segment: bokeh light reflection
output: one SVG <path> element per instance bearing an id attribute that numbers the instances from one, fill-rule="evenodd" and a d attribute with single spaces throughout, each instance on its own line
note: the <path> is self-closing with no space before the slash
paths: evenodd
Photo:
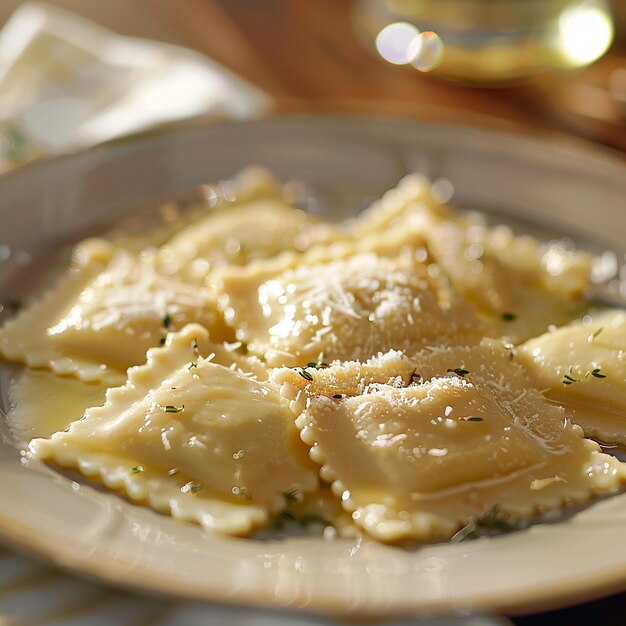
<path id="1" fill-rule="evenodd" d="M 591 7 L 573 9 L 564 13 L 559 20 L 560 42 L 563 54 L 570 63 L 575 66 L 582 66 L 590 63 L 601 57 L 612 43 L 614 32 L 612 21 L 607 13 L 596 7 Z"/>
<path id="2" fill-rule="evenodd" d="M 430 31 L 419 34 L 419 39 L 420 43 L 418 52 L 411 63 L 415 68 L 422 72 L 428 72 L 434 70 L 441 62 L 443 56 L 444 46 L 443 42 L 437 33 Z"/>
<path id="3" fill-rule="evenodd" d="M 411 63 L 420 53 L 421 41 L 419 37 L 420 33 L 418 29 L 411 24 L 404 22 L 396 22 L 388 25 L 380 31 L 376 39 L 376 47 L 379 53 L 384 59 L 390 63 L 398 65 L 403 65 Z"/>

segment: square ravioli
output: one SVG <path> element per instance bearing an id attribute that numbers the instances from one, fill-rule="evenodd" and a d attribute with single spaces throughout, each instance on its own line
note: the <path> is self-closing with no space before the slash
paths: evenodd
<path id="1" fill-rule="evenodd" d="M 309 398 L 321 396 L 336 399 L 353 396 L 360 396 L 372 385 L 381 384 L 401 388 L 406 387 L 418 380 L 415 364 L 403 352 L 392 350 L 385 353 L 380 353 L 364 362 L 356 361 L 337 361 L 329 363 L 312 363 L 309 367 L 277 368 L 270 371 L 270 380 L 280 386 L 280 393 L 292 402 L 292 409 L 298 413 L 303 411 Z"/>
<path id="2" fill-rule="evenodd" d="M 123 219 L 116 226 L 105 233 L 104 237 L 119 247 L 138 254 L 142 249 L 159 247 L 165 244 L 176 234 L 191 224 L 199 222 L 215 212 L 226 212 L 240 204 L 263 200 L 280 200 L 283 194 L 280 182 L 264 167 L 252 165 L 244 168 L 232 178 L 215 183 L 200 186 L 190 198 L 186 196 L 178 201 L 168 202 L 160 206 L 155 215 L 155 209 L 151 207 L 146 210 L 140 210 Z"/>
<path id="3" fill-rule="evenodd" d="M 81 292 L 62 317 L 52 322 L 47 330 L 48 340 L 54 348 L 102 362 L 122 371 L 131 366 L 143 363 L 148 349 L 159 344 L 168 332 L 178 330 L 190 323 L 199 323 L 209 330 L 213 339 L 219 341 L 233 340 L 234 336 L 224 324 L 222 316 L 218 309 L 216 296 L 209 287 L 200 287 L 179 278 L 171 269 L 158 251 L 148 250 L 136 256 L 121 251 L 115 254 L 111 261 Z"/>
<path id="4" fill-rule="evenodd" d="M 364 360 L 380 352 L 395 349 L 411 353 L 427 345 L 438 344 L 454 338 L 466 338 L 468 342 L 480 336 L 480 326 L 472 311 L 460 302 L 443 302 L 424 265 L 410 256 L 387 258 L 368 253 L 328 261 L 312 262 L 308 256 L 297 264 L 290 255 L 269 263 L 260 262 L 241 269 L 233 268 L 222 276 L 221 290 L 225 293 L 220 303 L 224 309 L 226 322 L 237 329 L 237 338 L 248 343 L 250 350 L 265 358 L 269 367 L 304 365 L 319 359 Z"/>
<path id="5" fill-rule="evenodd" d="M 103 239 L 90 239 L 82 242 L 74 249 L 70 266 L 66 272 L 53 287 L 37 300 L 29 304 L 0 329 L 0 355 L 10 361 L 22 363 L 33 368 L 48 369 L 56 374 L 74 376 L 85 381 L 104 381 L 110 384 L 121 384 L 124 379 L 122 372 L 99 359 L 86 354 L 80 355 L 70 348 L 65 349 L 61 346 L 55 346 L 48 332 L 49 328 L 65 316 L 91 282 L 107 267 L 117 250 L 113 245 Z"/>
<path id="6" fill-rule="evenodd" d="M 55 433 L 48 439 L 34 439 L 30 445 L 31 457 L 78 469 L 85 475 L 102 481 L 107 487 L 125 491 L 132 500 L 145 502 L 157 510 L 171 513 L 174 517 L 197 522 L 208 529 L 227 534 L 245 534 L 268 523 L 270 515 L 285 507 L 285 493 L 295 490 L 304 494 L 317 488 L 317 471 L 309 459 L 294 424 L 294 417 L 286 401 L 271 383 L 260 381 L 240 368 L 246 366 L 246 357 L 240 357 L 234 367 L 225 367 L 199 355 L 199 345 L 207 339 L 206 331 L 195 324 L 169 336 L 164 347 L 149 350 L 147 364 L 129 370 L 126 385 L 108 390 L 105 405 L 90 409 L 64 432 Z M 219 358 L 228 357 L 220 351 Z"/>
<path id="7" fill-rule="evenodd" d="M 330 483 L 357 524 L 380 541 L 447 539 L 466 524 L 496 507 L 510 519 L 527 519 L 544 512 L 558 510 L 567 504 L 585 502 L 595 494 L 615 491 L 626 478 L 626 467 L 613 457 L 601 453 L 598 445 L 583 438 L 582 430 L 569 422 L 563 410 L 547 401 L 540 392 L 528 385 L 522 367 L 511 360 L 509 350 L 487 339 L 478 346 L 426 349 L 411 359 L 416 374 L 404 385 L 375 382 L 365 386 L 360 395 L 317 395 L 310 386 L 305 409 L 297 419 L 303 441 L 310 446 L 310 457 L 321 466 L 321 477 Z M 333 369 L 340 370 L 344 365 L 337 364 L 317 374 L 321 377 L 331 378 Z M 358 367 L 352 366 L 353 379 L 359 377 Z M 283 371 L 283 393 L 289 375 Z M 294 385 L 303 384 L 291 374 Z"/>
<path id="8" fill-rule="evenodd" d="M 171 274 L 167 264 L 158 251 L 148 250 L 137 256 L 116 248 L 103 240 L 92 240 L 79 246 L 75 257 L 79 258 L 44 297 L 27 308 L 0 330 L 0 351 L 6 358 L 23 362 L 32 367 L 48 368 L 58 374 L 73 375 L 85 381 L 104 380 L 116 385 L 123 381 L 123 373 L 128 367 L 145 362 L 146 350 L 164 341 L 168 331 L 177 330 L 190 323 L 199 323 L 206 327 L 216 341 L 234 340 L 234 335 L 224 323 L 222 315 L 217 306 L 217 297 L 209 287 L 190 284 Z"/>
<path id="9" fill-rule="evenodd" d="M 546 395 L 571 411 L 573 421 L 581 426 L 586 434 L 608 444 L 626 444 L 626 312 L 622 310 L 608 310 L 588 313 L 580 320 L 530 340 L 517 349 L 518 358 L 527 368 L 531 381 L 538 387 L 545 390 Z"/>
<path id="10" fill-rule="evenodd" d="M 431 259 L 448 277 L 454 288 L 474 306 L 487 323 L 489 334 L 494 337 L 506 337 L 513 342 L 518 343 L 545 331 L 550 324 L 563 324 L 572 318 L 571 312 L 583 304 L 582 291 L 588 285 L 592 256 L 572 249 L 560 242 L 543 244 L 531 237 L 515 235 L 507 226 L 490 227 L 484 218 L 476 213 L 456 213 L 444 203 L 438 188 L 420 175 L 411 175 L 402 180 L 395 189 L 390 190 L 356 219 L 352 227 L 357 238 L 391 228 L 414 229 L 423 236 Z"/>
<path id="11" fill-rule="evenodd" d="M 229 265 L 244 265 L 256 259 L 272 257 L 286 250 L 303 251 L 315 244 L 327 243 L 339 237 L 339 231 L 329 224 L 317 221 L 310 215 L 278 199 L 265 199 L 226 207 L 211 213 L 180 231 L 163 247 L 163 251 L 177 267 L 177 273 L 189 281 L 201 284 L 210 270 Z"/>
<path id="12" fill-rule="evenodd" d="M 489 227 L 481 216 L 470 214 L 448 218 L 430 215 L 423 220 L 424 236 L 433 259 L 447 276 L 455 289 L 474 305 L 487 324 L 487 335 L 495 337 L 505 337 L 516 344 L 546 330 L 550 324 L 564 324 L 572 318 L 572 312 L 584 304 L 582 293 L 588 283 L 591 267 L 591 255 L 571 250 L 559 243 L 543 244 L 531 237 L 515 235 L 508 226 Z"/>
<path id="13" fill-rule="evenodd" d="M 433 185 L 425 176 L 415 173 L 406 176 L 398 182 L 397 186 L 387 191 L 354 219 L 352 224 L 352 228 L 357 237 L 378 234 L 392 228 L 409 226 L 413 223 L 419 224 L 425 215 L 445 217 L 452 217 L 454 212 L 445 204 L 443 196 L 449 196 L 450 184 L 444 181 L 438 185 Z M 443 194 L 439 193 L 443 184 L 445 190 Z"/>

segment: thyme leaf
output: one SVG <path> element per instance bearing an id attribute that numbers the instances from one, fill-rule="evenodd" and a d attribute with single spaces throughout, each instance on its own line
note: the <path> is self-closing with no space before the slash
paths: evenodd
<path id="1" fill-rule="evenodd" d="M 594 369 L 590 372 L 593 377 L 603 379 L 601 378 L 606 378 L 606 375 L 602 374 L 601 372 L 601 368 L 599 367 Z"/>
<path id="2" fill-rule="evenodd" d="M 195 494 L 202 489 L 203 485 L 201 481 L 197 480 L 192 480 L 194 481 L 190 481 L 181 487 L 180 491 L 183 493 L 190 493 Z"/>
<path id="3" fill-rule="evenodd" d="M 284 492 L 281 492 L 281 494 L 285 499 L 288 503 L 295 502 L 299 502 L 301 498 L 301 492 L 296 488 L 294 487 Z"/>
<path id="4" fill-rule="evenodd" d="M 296 522 L 301 526 L 306 527 L 310 525 L 318 524 L 325 527 L 332 526 L 332 522 L 320 514 L 310 513 L 296 517 Z"/>
<path id="5" fill-rule="evenodd" d="M 517 315 L 513 313 L 509 312 L 503 312 L 501 315 L 501 319 L 504 321 L 509 322 L 514 321 L 517 319 Z"/>
<path id="6" fill-rule="evenodd" d="M 299 375 L 303 378 L 309 381 L 313 381 L 313 377 L 311 373 L 309 372 L 304 368 L 300 367 L 295 367 L 297 368 L 294 368 Z"/>
<path id="7" fill-rule="evenodd" d="M 178 413 L 183 411 L 185 407 L 186 406 L 182 405 L 179 407 L 172 405 L 166 405 L 163 410 L 167 413 Z"/>
<path id="8" fill-rule="evenodd" d="M 477 538 L 485 534 L 490 534 L 496 531 L 502 533 L 510 532 L 518 529 L 520 527 L 501 515 L 499 506 L 495 505 L 482 515 L 478 516 L 457 532 L 450 540 L 451 543 L 458 543 L 467 539 L 472 539 Z"/>
<path id="9" fill-rule="evenodd" d="M 454 373 L 457 375 L 462 377 L 470 373 L 469 372 L 469 371 L 463 368 L 459 367 L 454 369 L 449 369 L 446 371 L 450 373 Z"/>
<path id="10" fill-rule="evenodd" d="M 284 510 L 273 518 L 272 523 L 272 528 L 276 530 L 282 530 L 287 523 L 294 523 L 302 527 L 307 527 L 313 525 L 320 525 L 325 527 L 333 525 L 331 521 L 321 515 L 313 513 L 297 515 L 288 510 Z"/>
<path id="11" fill-rule="evenodd" d="M 305 368 L 324 369 L 331 367 L 325 360 L 325 356 L 324 352 L 321 352 L 318 357 L 318 360 L 313 362 L 308 362 Z"/>
<path id="12" fill-rule="evenodd" d="M 590 343 L 601 334 L 604 329 L 604 327 L 599 327 L 596 331 L 587 338 L 587 341 Z"/>

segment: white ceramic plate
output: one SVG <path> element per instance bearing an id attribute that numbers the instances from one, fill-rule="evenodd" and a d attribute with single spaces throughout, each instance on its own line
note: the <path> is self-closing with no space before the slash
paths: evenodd
<path id="1" fill-rule="evenodd" d="M 320 612 L 370 614 L 458 610 L 525 611 L 576 602 L 626 587 L 626 494 L 601 501 L 557 523 L 539 525 L 505 536 L 408 550 L 361 541 L 292 538 L 280 541 L 220 538 L 69 479 L 41 465 L 23 465 L 7 431 L 0 445 L 0 535 L 14 544 L 49 558 L 57 565 L 116 584 L 178 596 L 242 604 L 264 604 Z M 299 178 L 308 184 L 323 205 L 346 211 L 392 185 L 412 169 L 453 181 L 458 206 L 492 209 L 604 241 L 607 247 L 619 248 L 626 237 L 623 209 L 626 192 L 626 165 L 616 157 L 576 144 L 555 144 L 517 136 L 458 127 L 366 119 L 293 117 L 240 124 L 222 124 L 140 139 L 34 165 L 0 180 L 0 244 L 11 247 L 9 259 L 0 263 L 0 295 L 11 297 L 9 282 L 24 260 L 79 237 L 87 230 L 124 213 L 139 201 L 168 195 L 207 181 L 227 178 L 247 163 L 262 163 L 284 178 Z"/>

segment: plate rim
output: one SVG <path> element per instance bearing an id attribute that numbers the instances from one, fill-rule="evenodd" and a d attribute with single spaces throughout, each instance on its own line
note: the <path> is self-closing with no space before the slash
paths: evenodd
<path id="1" fill-rule="evenodd" d="M 206 122 L 181 128 L 177 126 L 147 132 L 121 139 L 73 154 L 36 162 L 0 176 L 0 196 L 5 184 L 21 176 L 28 177 L 33 169 L 47 169 L 55 162 L 81 160 L 87 154 L 113 153 L 124 146 L 137 147 L 163 140 L 172 135 L 180 135 L 214 127 L 241 127 L 292 120 L 306 124 L 314 123 L 320 119 L 338 122 L 361 123 L 369 121 L 401 127 L 405 125 L 463 129 L 480 134 L 511 137 L 542 146 L 548 142 L 553 149 L 573 147 L 584 158 L 591 156 L 617 164 L 621 167 L 626 166 L 626 158 L 617 152 L 577 139 L 564 145 L 562 138 L 542 138 L 509 129 L 496 129 L 458 123 L 409 120 L 376 116 L 326 115 L 308 115 L 297 114 L 272 116 L 259 120 L 243 121 Z M 37 554 L 70 571 L 99 579 L 115 586 L 126 586 L 142 592 L 172 595 L 173 582 L 171 578 L 155 584 L 155 570 L 148 568 L 144 570 L 135 562 L 126 563 L 119 553 L 111 563 L 126 564 L 122 569 L 109 564 L 106 550 L 100 547 L 78 565 L 74 562 L 69 566 L 63 555 L 63 551 L 30 529 L 16 527 L 16 522 L 0 514 L 0 536 L 30 553 Z M 501 598 L 487 592 L 477 593 L 470 609 L 485 610 L 516 614 L 540 611 L 561 606 L 574 598 L 576 602 L 589 600 L 626 588 L 626 558 L 622 566 L 613 568 L 610 574 L 596 577 L 591 585 L 588 580 L 579 580 L 579 586 L 561 581 L 554 584 L 554 588 L 547 592 L 544 584 L 540 595 L 533 588 L 518 592 L 515 597 Z M 383 609 L 386 615 L 421 612 L 443 612 L 455 609 L 448 599 L 432 600 L 417 607 L 409 598 L 405 604 Z M 230 603 L 231 599 L 204 587 L 192 588 L 182 586 L 174 592 L 176 596 L 190 599 Z M 259 597 L 249 591 L 235 599 L 237 605 L 281 607 L 261 590 Z M 342 612 L 342 608 L 317 595 L 315 605 L 305 606 L 305 611 L 324 614 Z M 373 615 L 377 612 L 369 608 L 362 612 L 357 608 L 353 614 Z"/>

